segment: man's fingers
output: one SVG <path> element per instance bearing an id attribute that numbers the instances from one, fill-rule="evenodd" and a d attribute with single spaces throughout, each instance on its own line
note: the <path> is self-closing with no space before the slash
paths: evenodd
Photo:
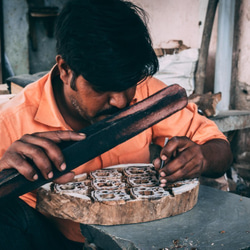
<path id="1" fill-rule="evenodd" d="M 67 130 L 69 131 L 58 131 L 42 132 L 34 133 L 33 135 L 37 137 L 40 137 L 49 139 L 55 142 L 55 143 L 59 143 L 63 141 L 78 141 L 82 140 L 86 138 L 86 135 L 82 133 L 78 133 L 73 131 Z"/>
<path id="2" fill-rule="evenodd" d="M 14 168 L 23 175 L 29 180 L 35 180 L 38 178 L 37 169 L 41 172 L 45 179 L 50 179 L 54 177 L 53 170 L 53 165 L 60 171 L 66 170 L 66 165 L 64 159 L 64 157 L 60 149 L 57 144 L 63 141 L 71 141 L 69 140 L 77 141 L 85 139 L 87 137 L 83 134 L 81 134 L 71 131 L 54 131 L 52 132 L 44 132 L 24 135 L 23 137 L 13 143 L 7 150 L 3 156 L 0 160 L 0 170 Z M 36 167 L 33 166 L 33 162 L 34 164 Z"/>
<path id="3" fill-rule="evenodd" d="M 161 162 L 160 158 L 157 158 L 153 160 L 152 164 L 153 164 L 155 169 L 158 170 L 159 170 Z"/>
<path id="4" fill-rule="evenodd" d="M 26 178 L 31 181 L 33 181 L 37 180 L 38 176 L 36 171 L 35 170 L 27 160 L 23 158 L 20 154 L 18 154 L 15 152 L 6 152 L 0 161 L 0 168 L 1 172 L 3 169 L 9 169 L 13 168 L 15 169 Z"/>
<path id="5" fill-rule="evenodd" d="M 200 176 L 201 166 L 202 168 L 201 164 L 198 164 L 195 160 L 194 158 L 181 167 L 177 168 L 173 168 L 171 172 L 168 169 L 167 170 L 168 166 L 160 172 L 160 180 L 161 184 L 165 184 L 168 182 L 174 182 L 180 180 L 194 178 Z M 164 186 L 166 185 L 162 185 L 160 186 Z"/>
<path id="6" fill-rule="evenodd" d="M 53 178 L 53 173 L 52 168 L 53 164 L 59 171 L 63 171 L 67 168 L 64 159 L 64 157 L 60 149 L 55 142 L 57 143 L 68 140 L 82 140 L 86 137 L 84 134 L 80 134 L 72 131 L 55 131 L 51 132 L 45 132 L 37 133 L 30 135 L 24 135 L 20 140 L 28 145 L 22 153 L 29 158 L 32 159 L 35 164 L 41 172 L 45 179 L 49 179 Z"/>
<path id="7" fill-rule="evenodd" d="M 67 173 L 60 177 L 52 181 L 58 184 L 63 184 L 68 182 L 73 181 L 75 175 L 74 172 L 70 171 L 72 172 Z"/>
<path id="8" fill-rule="evenodd" d="M 52 163 L 55 164 L 49 157 L 56 151 L 60 152 L 59 158 L 63 158 L 62 153 L 58 150 L 56 145 L 52 146 L 51 146 L 46 149 L 41 146 L 42 143 L 44 143 L 44 140 L 40 141 L 39 140 L 35 143 L 28 143 L 27 141 L 23 140 L 19 140 L 13 144 L 12 150 L 9 152 L 12 152 L 20 155 L 27 163 L 29 158 L 30 159 L 40 171 L 42 175 L 43 175 L 45 179 L 49 179 L 53 178 Z M 19 169 L 24 166 L 19 164 L 15 167 L 19 172 Z M 24 164 L 24 161 L 21 163 Z"/>
<path id="9" fill-rule="evenodd" d="M 185 167 L 190 165 L 189 162 L 190 162 L 194 159 L 195 155 L 192 154 L 191 151 L 183 151 L 182 153 L 177 156 L 179 157 L 174 158 L 167 164 L 162 168 L 162 171 L 164 171 L 166 175 L 170 175 L 177 171 L 177 170 Z"/>
<path id="10" fill-rule="evenodd" d="M 52 168 L 52 164 L 60 171 L 61 171 L 65 170 L 66 166 L 64 161 L 64 157 L 59 147 L 51 140 L 46 138 L 34 136 L 32 135 L 26 135 L 20 139 L 20 141 L 27 145 L 23 148 L 22 149 L 22 154 L 23 154 L 29 158 L 32 159 L 35 164 L 40 170 L 45 178 L 52 178 L 53 176 Z"/>
<path id="11" fill-rule="evenodd" d="M 171 183 L 185 179 L 188 179 L 194 178 L 199 176 L 199 172 L 195 168 L 190 171 L 187 173 L 183 167 L 182 169 L 180 169 L 171 175 L 170 175 L 166 177 L 162 177 L 160 181 L 162 183 L 160 184 L 165 184 L 164 187 L 169 181 Z M 184 177 L 185 175 L 185 178 Z"/>
<path id="12" fill-rule="evenodd" d="M 178 153 L 182 152 L 183 151 L 188 147 L 190 147 L 193 143 L 192 141 L 185 137 L 174 137 L 170 139 L 165 147 L 161 150 L 160 157 L 161 159 L 164 159 L 165 156 L 167 158 L 166 161 L 170 161 L 171 158 L 173 158 L 177 157 Z"/>

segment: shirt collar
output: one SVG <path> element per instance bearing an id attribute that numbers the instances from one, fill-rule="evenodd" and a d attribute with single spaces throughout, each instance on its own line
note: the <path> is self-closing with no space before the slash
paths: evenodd
<path id="1" fill-rule="evenodd" d="M 59 73 L 57 65 L 55 65 L 48 74 L 42 78 L 37 82 L 41 81 L 41 85 L 42 91 L 41 97 L 37 112 L 35 116 L 35 120 L 46 125 L 58 128 L 65 129 L 70 129 L 68 125 L 65 122 L 58 108 L 54 95 L 52 85 L 52 80 L 55 76 L 59 75 Z M 42 83 L 43 81 L 44 83 L 43 85 Z"/>

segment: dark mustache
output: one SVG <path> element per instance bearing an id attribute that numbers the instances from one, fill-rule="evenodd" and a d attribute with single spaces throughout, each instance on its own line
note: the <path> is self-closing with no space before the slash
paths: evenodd
<path id="1" fill-rule="evenodd" d="M 95 117 L 97 117 L 105 115 L 112 115 L 116 113 L 121 110 L 122 109 L 120 109 L 116 107 L 111 107 L 111 108 L 104 110 L 101 111 L 97 113 Z"/>

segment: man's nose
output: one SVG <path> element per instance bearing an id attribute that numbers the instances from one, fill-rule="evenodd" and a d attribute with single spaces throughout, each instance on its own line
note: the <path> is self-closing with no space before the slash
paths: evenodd
<path id="1" fill-rule="evenodd" d="M 129 104 L 129 99 L 126 93 L 127 92 L 113 92 L 110 96 L 109 100 L 109 104 L 112 106 L 116 107 L 120 109 L 127 107 Z"/>

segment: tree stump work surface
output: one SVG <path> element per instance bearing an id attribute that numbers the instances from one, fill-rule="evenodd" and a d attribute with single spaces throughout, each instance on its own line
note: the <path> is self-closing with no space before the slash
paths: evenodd
<path id="1" fill-rule="evenodd" d="M 190 210 L 194 207 L 197 202 L 199 189 L 199 181 L 196 179 L 181 181 L 170 184 L 165 188 L 160 187 L 157 174 L 152 164 L 140 164 L 122 164 L 99 170 L 86 174 L 76 176 L 75 181 L 65 184 L 60 184 L 49 183 L 41 187 L 38 191 L 37 209 L 41 212 L 49 213 L 53 216 L 85 224 L 111 225 L 128 224 L 152 221 L 180 214 Z"/>

